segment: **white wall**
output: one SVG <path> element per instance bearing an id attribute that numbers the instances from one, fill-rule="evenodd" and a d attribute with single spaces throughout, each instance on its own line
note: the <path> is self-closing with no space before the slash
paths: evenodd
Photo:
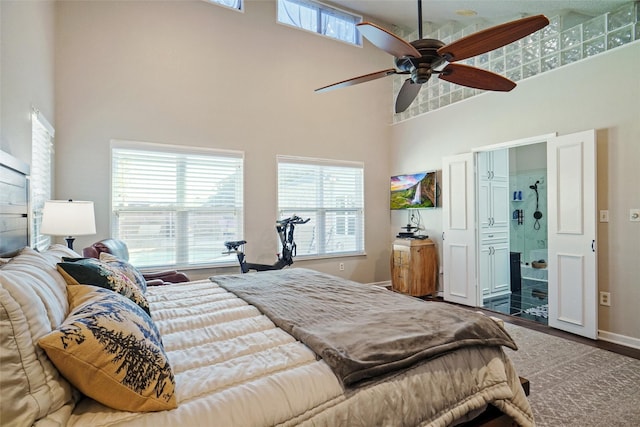
<path id="1" fill-rule="evenodd" d="M 277 24 L 275 1 L 248 1 L 243 14 L 198 0 L 173 2 L 61 1 L 57 6 L 56 61 L 57 197 L 95 200 L 98 236 L 78 238 L 78 248 L 109 235 L 109 140 L 120 139 L 241 150 L 245 152 L 245 236 L 249 260 L 272 263 L 278 248 L 274 222 L 277 217 L 276 154 L 363 161 L 365 165 L 366 257 L 300 262 L 295 265 L 314 268 L 364 282 L 389 280 L 388 152 L 391 82 L 379 81 L 323 94 L 314 94 L 313 89 L 330 83 L 389 67 L 390 57 L 368 44 L 361 48 Z M 345 272 L 338 271 L 338 262 L 345 262 Z M 200 272 L 205 278 L 212 270 Z"/>
<path id="2" fill-rule="evenodd" d="M 0 6 L 0 149 L 29 164 L 31 160 L 31 113 L 32 107 L 38 108 L 47 120 L 54 121 L 54 3 L 48 1 L 26 2 L 22 1 L 2 0 Z"/>
<path id="3" fill-rule="evenodd" d="M 638 256 L 640 237 L 640 222 L 629 222 L 629 209 L 640 207 L 640 142 L 640 42 L 636 42 L 599 55 L 523 81 L 510 93 L 486 93 L 395 125 L 391 133 L 391 174 L 439 166 L 443 156 L 466 152 L 478 147 L 550 133 L 567 134 L 588 129 L 598 129 L 598 209 L 609 209 L 610 222 L 598 224 L 598 278 L 600 290 L 611 292 L 612 307 L 599 307 L 599 329 L 631 338 L 640 339 L 640 324 L 637 313 L 640 302 L 640 264 Z M 441 220 L 433 215 L 433 234 L 440 244 Z M 404 219 L 392 217 L 392 231 L 403 224 Z"/>

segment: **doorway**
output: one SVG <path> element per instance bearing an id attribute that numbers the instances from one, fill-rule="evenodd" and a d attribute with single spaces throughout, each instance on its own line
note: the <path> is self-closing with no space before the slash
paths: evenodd
<path id="1" fill-rule="evenodd" d="M 504 235 L 506 242 L 504 253 L 500 255 L 501 245 L 492 242 L 492 265 L 484 261 L 481 235 L 479 277 L 492 281 L 483 287 L 482 306 L 491 310 L 523 318 L 548 325 L 548 222 L 547 207 L 548 203 L 547 180 L 546 141 L 529 144 L 495 150 L 492 155 L 496 162 L 503 158 L 507 169 L 505 186 L 508 190 L 506 195 L 501 191 L 493 191 L 492 197 L 503 197 L 507 200 L 493 201 L 492 209 L 506 209 L 508 217 Z M 479 152 L 479 167 L 483 164 L 484 153 Z M 483 203 L 482 199 L 484 192 L 479 191 L 479 205 Z M 499 235 L 497 227 L 492 227 L 492 234 Z M 493 216 L 498 218 L 505 214 L 494 212 Z M 478 182 L 482 182 L 483 176 L 478 176 Z M 484 270 L 493 268 L 493 274 Z M 492 185 L 503 186 L 495 181 Z M 495 152 L 505 150 L 500 154 Z"/>
<path id="2" fill-rule="evenodd" d="M 597 338 L 597 302 L 596 185 L 596 133 L 594 129 L 560 136 L 553 134 L 485 147 L 472 152 L 443 157 L 442 192 L 443 298 L 448 301 L 471 306 L 482 306 L 487 286 L 485 277 L 493 277 L 492 292 L 510 293 L 510 268 L 496 268 L 509 265 L 510 244 L 504 234 L 509 232 L 509 187 L 505 185 L 501 166 L 500 158 L 505 157 L 502 149 L 533 144 L 546 141 L 547 189 L 547 250 L 548 326 L 594 339 Z M 487 162 L 482 162 L 482 152 L 498 154 Z M 480 170 L 485 164 L 494 168 L 487 173 L 481 174 Z M 489 180 L 496 178 L 495 185 L 487 185 L 485 175 Z M 504 210 L 487 201 L 503 203 Z M 488 269 L 479 267 L 485 262 L 489 265 Z M 502 191 L 505 197 L 497 196 Z"/>

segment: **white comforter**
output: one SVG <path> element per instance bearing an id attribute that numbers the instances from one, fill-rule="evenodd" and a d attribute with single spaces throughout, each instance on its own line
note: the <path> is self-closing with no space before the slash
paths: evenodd
<path id="1" fill-rule="evenodd" d="M 413 426 L 422 425 L 445 426 L 467 413 L 484 407 L 488 402 L 492 402 L 522 425 L 533 425 L 532 414 L 511 363 L 500 348 L 468 348 L 442 356 L 379 382 L 345 392 L 327 365 L 316 357 L 312 351 L 279 328 L 252 306 L 207 280 L 150 288 L 147 294 L 153 318 L 162 334 L 165 347 L 175 374 L 178 409 L 152 413 L 126 413 L 107 408 L 90 399 L 83 400 L 76 407 L 69 421 L 69 426 L 221 426 L 225 427 L 291 425 L 326 426 Z"/>

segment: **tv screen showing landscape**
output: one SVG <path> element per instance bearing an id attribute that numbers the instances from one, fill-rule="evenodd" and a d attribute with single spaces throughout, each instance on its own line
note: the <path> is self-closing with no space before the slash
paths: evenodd
<path id="1" fill-rule="evenodd" d="M 433 208 L 437 206 L 436 182 L 436 171 L 431 171 L 412 174 L 391 176 L 391 189 L 390 206 L 391 210 L 408 209 Z"/>

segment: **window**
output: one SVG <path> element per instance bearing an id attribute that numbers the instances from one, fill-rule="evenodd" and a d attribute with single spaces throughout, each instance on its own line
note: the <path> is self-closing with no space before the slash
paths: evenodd
<path id="1" fill-rule="evenodd" d="M 30 200 L 32 216 L 31 225 L 32 247 L 41 250 L 46 249 L 51 243 L 51 236 L 40 234 L 40 229 L 42 221 L 42 214 L 45 202 L 51 199 L 52 165 L 52 160 L 54 149 L 54 129 L 38 110 L 34 110 L 31 115 L 32 121 L 32 153 L 30 183 Z"/>
<path id="2" fill-rule="evenodd" d="M 243 1 L 241 0 L 204 0 L 210 3 L 212 3 L 224 6 L 230 8 L 242 11 L 243 9 Z"/>
<path id="3" fill-rule="evenodd" d="M 296 228 L 297 256 L 316 256 L 344 254 L 364 254 L 364 217 L 363 164 L 358 162 L 348 162 L 278 156 L 278 200 L 279 214 L 281 218 L 296 214 L 303 218 L 311 218 L 310 222 Z"/>
<path id="4" fill-rule="evenodd" d="M 362 22 L 362 17 L 332 8 L 323 4 L 308 0 L 278 0 L 278 7 L 277 16 L 278 22 L 324 35 L 339 40 L 356 45 L 362 46 L 362 38 L 356 28 L 356 24 Z"/>
<path id="5" fill-rule="evenodd" d="M 234 261 L 231 255 L 222 255 L 225 240 L 239 240 L 243 233 L 243 153 L 237 152 L 181 147 L 126 141 L 112 141 L 112 181 L 111 206 L 112 235 L 126 242 L 132 264 L 141 267 L 176 266 L 197 266 L 212 265 Z"/>

